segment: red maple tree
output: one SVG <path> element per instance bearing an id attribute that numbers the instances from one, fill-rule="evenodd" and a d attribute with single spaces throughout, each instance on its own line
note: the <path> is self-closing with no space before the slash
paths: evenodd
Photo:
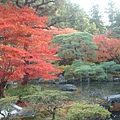
<path id="1" fill-rule="evenodd" d="M 99 62 L 108 61 L 113 60 L 117 62 L 118 63 L 120 63 L 120 40 L 115 38 L 111 37 L 108 38 L 108 37 L 101 35 L 99 35 L 95 37 L 94 40 L 95 43 L 98 47 L 97 52 L 96 50 L 97 54 L 96 61 Z"/>
<path id="2" fill-rule="evenodd" d="M 9 4 L 5 6 L 0 6 L 0 85 L 1 91 L 5 85 L 7 81 L 20 81 L 24 85 L 28 84 L 28 80 L 38 77 L 44 78 L 45 80 L 49 79 L 53 79 L 56 78 L 56 73 L 60 73 L 60 70 L 56 68 L 55 67 L 51 62 L 58 59 L 55 55 L 59 47 L 55 44 L 51 43 L 52 35 L 52 34 L 45 30 L 47 27 L 45 23 L 45 22 L 49 21 L 47 17 L 40 17 L 35 14 L 35 11 L 27 7 L 24 7 L 20 9 L 18 9 L 10 4 Z"/>

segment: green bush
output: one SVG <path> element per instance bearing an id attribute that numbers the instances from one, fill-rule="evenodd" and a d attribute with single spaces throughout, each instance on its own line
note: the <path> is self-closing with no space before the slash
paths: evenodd
<path id="1" fill-rule="evenodd" d="M 77 103 L 73 103 L 69 109 L 68 110 L 68 119 L 71 120 L 105 120 L 110 118 L 110 112 L 103 107 L 97 104 L 90 104 L 82 103 L 84 104 Z"/>
<path id="2" fill-rule="evenodd" d="M 38 102 L 42 102 L 47 103 L 56 101 L 67 100 L 71 94 L 69 93 L 71 92 L 66 92 L 55 90 L 47 90 L 41 91 L 40 86 L 30 85 L 26 86 L 19 86 L 15 88 L 11 87 L 10 86 L 6 92 L 6 97 L 7 99 L 5 100 L 9 101 L 12 97 L 13 98 L 12 102 L 13 101 L 20 98 L 24 101 L 25 101 L 28 100 L 26 101 L 36 102 L 34 103 Z M 3 102 L 5 102 L 4 99 Z"/>
<path id="3" fill-rule="evenodd" d="M 36 93 L 42 92 L 40 90 L 42 89 L 38 86 L 31 85 L 25 86 L 21 86 L 23 85 L 16 87 L 15 88 L 11 87 L 10 86 L 6 92 L 6 95 L 9 96 L 18 96 L 23 97 L 29 95 L 38 94 Z"/>

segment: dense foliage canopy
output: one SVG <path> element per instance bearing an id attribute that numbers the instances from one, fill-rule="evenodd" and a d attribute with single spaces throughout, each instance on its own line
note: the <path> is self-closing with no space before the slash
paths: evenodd
<path id="1" fill-rule="evenodd" d="M 88 61 L 93 57 L 95 57 L 95 49 L 97 49 L 97 45 L 96 47 L 95 45 L 92 40 L 93 40 L 93 35 L 90 34 L 85 32 L 79 32 L 70 34 L 62 35 L 55 36 L 53 40 L 51 41 L 54 43 L 56 43 L 62 47 L 59 49 L 58 53 L 57 53 L 59 57 L 63 60 L 63 64 L 65 65 L 67 64 L 71 64 L 73 60 L 74 61 L 76 59 L 78 59 Z"/>

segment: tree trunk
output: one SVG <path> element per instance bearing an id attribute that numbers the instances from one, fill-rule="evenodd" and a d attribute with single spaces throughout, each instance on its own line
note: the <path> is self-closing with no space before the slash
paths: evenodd
<path id="1" fill-rule="evenodd" d="M 6 85 L 7 81 L 1 81 L 0 84 L 0 98 L 3 98 L 4 96 L 4 89 Z"/>
<path id="2" fill-rule="evenodd" d="M 55 120 L 56 108 L 56 106 L 53 110 L 52 116 L 52 120 Z"/>
<path id="3" fill-rule="evenodd" d="M 28 74 L 26 71 L 26 75 L 25 73 L 23 80 L 22 85 L 27 85 L 28 83 L 29 72 Z"/>

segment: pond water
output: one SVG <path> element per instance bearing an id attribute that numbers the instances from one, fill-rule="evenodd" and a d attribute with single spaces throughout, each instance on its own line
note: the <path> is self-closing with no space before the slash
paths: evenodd
<path id="1" fill-rule="evenodd" d="M 77 84 L 76 86 L 81 89 L 81 90 L 83 97 L 87 95 L 90 96 L 90 94 L 96 92 L 94 93 L 99 93 L 103 96 L 102 97 L 109 95 L 120 94 L 120 82 L 93 82 L 95 83 L 91 82 L 93 83 L 88 83 L 84 82 L 84 83 Z"/>

